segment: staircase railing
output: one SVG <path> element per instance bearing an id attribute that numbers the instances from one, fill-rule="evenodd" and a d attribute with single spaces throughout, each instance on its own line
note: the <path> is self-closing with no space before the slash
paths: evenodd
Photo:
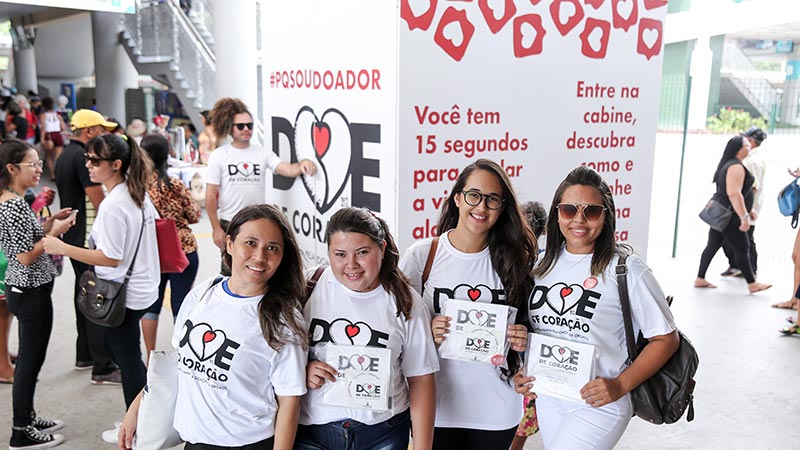
<path id="1" fill-rule="evenodd" d="M 735 43 L 726 43 L 724 47 L 721 73 L 728 76 L 733 83 L 746 99 L 765 117 L 769 117 L 772 106 L 778 102 L 779 96 L 778 90 L 764 77 L 760 70 L 755 67 L 750 60 Z"/>
<path id="2" fill-rule="evenodd" d="M 213 50 L 214 48 L 214 39 L 213 35 L 214 23 L 214 11 L 212 3 L 208 0 L 193 0 L 191 8 L 187 14 L 190 20 L 195 26 L 199 34 L 208 47 Z"/>

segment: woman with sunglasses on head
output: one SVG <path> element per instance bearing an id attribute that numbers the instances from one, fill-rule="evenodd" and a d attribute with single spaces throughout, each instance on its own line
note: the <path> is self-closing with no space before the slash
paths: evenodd
<path id="1" fill-rule="evenodd" d="M 185 450 L 291 450 L 294 442 L 301 397 L 306 391 L 305 383 L 307 334 L 300 310 L 300 302 L 305 292 L 302 263 L 296 240 L 287 220 L 276 207 L 269 205 L 254 205 L 245 208 L 234 216 L 227 232 L 223 263 L 231 276 L 211 278 L 191 291 L 185 299 L 172 335 L 172 344 L 178 351 L 178 384 L 173 425 L 186 443 Z M 117 439 L 120 450 L 130 449 L 137 429 L 141 393 L 126 414 Z"/>
<path id="2" fill-rule="evenodd" d="M 752 210 L 754 199 L 753 186 L 755 178 L 744 166 L 742 162 L 749 154 L 752 145 L 748 139 L 741 135 L 731 138 L 728 142 L 712 179 L 717 187 L 713 199 L 732 210 L 733 214 L 727 226 L 721 231 L 709 228 L 707 245 L 702 253 L 697 277 L 694 283 L 695 288 L 717 288 L 705 279 L 708 268 L 715 255 L 724 242 L 729 243 L 734 252 L 736 264 L 747 282 L 749 294 L 769 289 L 771 285 L 757 282 L 751 263 L 750 250 L 750 243 L 748 232 L 755 214 Z"/>
<path id="3" fill-rule="evenodd" d="M 498 164 L 486 159 L 480 159 L 462 169 L 441 212 L 438 224 L 440 237 L 417 242 L 409 248 L 399 264 L 434 315 L 431 328 L 435 344 L 441 344 L 445 341 L 452 325 L 452 318 L 442 315 L 447 300 L 451 299 L 507 305 L 517 308 L 519 321 L 532 285 L 530 270 L 536 258 L 536 244 L 531 230 L 522 214 L 508 176 Z M 517 352 L 524 351 L 527 343 L 527 331 L 524 325 L 514 324 L 508 326 L 507 337 L 511 348 L 506 357 L 508 369 L 499 369 L 488 364 L 442 359 L 436 378 L 437 390 L 436 418 L 433 445 L 433 449 L 500 449 L 510 447 L 523 412 L 522 404 L 511 383 L 511 376 L 521 365 Z M 422 280 L 429 257 L 433 257 L 427 280 Z M 482 395 L 471 395 L 479 385 Z"/>
<path id="4" fill-rule="evenodd" d="M 64 426 L 61 420 L 48 420 L 37 416 L 34 410 L 34 396 L 38 377 L 45 358 L 53 324 L 52 293 L 56 270 L 45 251 L 43 239 L 47 235 L 57 236 L 68 230 L 74 221 L 68 208 L 61 210 L 41 226 L 33 211 L 23 197 L 25 191 L 38 185 L 43 169 L 43 164 L 34 148 L 29 144 L 20 140 L 12 139 L 0 145 L 0 244 L 9 262 L 5 276 L 7 309 L 18 318 L 19 352 L 14 372 L 12 397 L 13 411 L 13 427 L 9 446 L 11 450 L 30 448 L 44 448 L 59 445 L 65 438 L 59 434 L 49 434 Z"/>
<path id="5" fill-rule="evenodd" d="M 679 340 L 673 319 L 661 288 L 649 268 L 628 247 L 615 242 L 616 211 L 610 188 L 597 172 L 585 166 L 580 166 L 570 172 L 556 190 L 550 210 L 546 233 L 547 243 L 544 255 L 534 270 L 535 285 L 528 304 L 529 321 L 534 333 L 595 346 L 594 372 L 597 377 L 585 384 L 580 392 L 584 403 L 543 395 L 536 396 L 536 406 L 544 447 L 548 450 L 595 450 L 612 449 L 620 438 L 634 412 L 628 393 L 659 370 L 678 348 Z M 641 330 L 649 342 L 634 363 L 627 367 L 626 337 L 616 274 L 617 262 L 620 254 L 631 255 L 627 258 L 628 282 L 634 332 Z M 513 378 L 518 392 L 532 397 L 531 383 L 535 391 L 535 380 L 520 372 Z M 564 301 L 564 307 L 552 306 L 560 304 L 552 298 Z"/>
<path id="6" fill-rule="evenodd" d="M 430 335 L 430 314 L 397 265 L 399 253 L 386 223 L 366 209 L 346 208 L 338 211 L 331 217 L 326 230 L 326 238 L 331 266 L 322 273 L 304 308 L 305 320 L 309 324 L 313 357 L 308 367 L 307 383 L 310 390 L 303 400 L 296 450 L 321 450 L 343 448 L 358 450 L 404 450 L 408 449 L 409 429 L 413 429 L 414 448 L 420 450 L 431 449 L 436 390 L 434 374 L 439 368 L 438 356 Z M 389 349 L 392 358 L 384 367 L 391 367 L 391 384 L 385 387 L 391 400 L 387 410 L 364 409 L 326 405 L 324 386 L 347 381 L 337 379 L 337 368 L 326 363 L 322 355 L 331 346 L 348 346 L 353 345 Z"/>
<path id="7" fill-rule="evenodd" d="M 132 270 L 126 289 L 125 317 L 121 326 L 105 328 L 106 343 L 121 371 L 123 392 L 127 408 L 146 383 L 146 372 L 140 349 L 139 321 L 151 305 L 157 300 L 160 277 L 160 269 L 155 224 L 158 214 L 147 193 L 153 162 L 131 137 L 108 134 L 94 138 L 87 143 L 86 165 L 91 181 L 102 184 L 108 193 L 99 207 L 89 238 L 91 248 L 83 248 L 70 245 L 54 237 L 46 238 L 45 247 L 49 253 L 63 255 L 93 266 L 98 278 L 122 282 L 131 266 Z"/>

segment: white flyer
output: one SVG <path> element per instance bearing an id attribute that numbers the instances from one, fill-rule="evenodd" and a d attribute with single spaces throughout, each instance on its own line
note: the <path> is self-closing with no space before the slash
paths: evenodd
<path id="1" fill-rule="evenodd" d="M 506 354 L 507 323 L 514 320 L 516 310 L 505 305 L 448 299 L 443 312 L 444 315 L 452 318 L 449 334 L 438 350 L 442 358 L 476 362 L 488 363 L 496 366 L 507 367 Z"/>
<path id="2" fill-rule="evenodd" d="M 539 395 L 546 395 L 569 400 L 583 401 L 580 391 L 586 383 L 594 378 L 594 369 L 595 349 L 593 345 L 580 343 L 533 333 L 529 333 L 528 340 L 528 348 L 526 354 L 526 375 L 535 377 L 532 390 Z"/>
<path id="3" fill-rule="evenodd" d="M 389 410 L 391 406 L 390 396 L 391 382 L 391 350 L 387 348 L 366 347 L 362 346 L 327 345 L 325 362 L 339 372 L 335 383 L 325 382 L 326 390 L 323 400 L 326 405 L 379 410 Z"/>

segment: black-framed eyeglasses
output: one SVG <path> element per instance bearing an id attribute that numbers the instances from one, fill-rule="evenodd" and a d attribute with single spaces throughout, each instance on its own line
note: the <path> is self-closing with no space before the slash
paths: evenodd
<path id="1" fill-rule="evenodd" d="M 40 160 L 35 162 L 21 163 L 16 163 L 13 165 L 20 166 L 24 166 L 34 168 L 43 168 L 44 164 L 44 161 Z"/>
<path id="2" fill-rule="evenodd" d="M 607 208 L 603 205 L 581 204 L 559 203 L 557 208 L 561 217 L 566 220 L 572 220 L 578 213 L 580 211 L 586 220 L 592 222 L 599 220 L 604 212 Z"/>
<path id="3" fill-rule="evenodd" d="M 484 194 L 476 189 L 471 189 L 473 190 L 461 191 L 461 193 L 466 203 L 471 206 L 478 206 L 484 200 L 487 208 L 491 210 L 497 210 L 503 207 L 505 199 L 495 194 Z"/>
<path id="4" fill-rule="evenodd" d="M 85 157 L 87 161 L 91 163 L 93 167 L 99 167 L 101 162 L 104 161 L 112 161 L 115 159 L 113 158 L 104 158 L 96 156 L 92 156 L 88 153 L 85 153 Z"/>
<path id="5" fill-rule="evenodd" d="M 254 122 L 249 122 L 247 123 L 234 123 L 233 126 L 235 126 L 238 130 L 243 131 L 245 127 L 250 130 L 252 130 L 254 126 Z"/>

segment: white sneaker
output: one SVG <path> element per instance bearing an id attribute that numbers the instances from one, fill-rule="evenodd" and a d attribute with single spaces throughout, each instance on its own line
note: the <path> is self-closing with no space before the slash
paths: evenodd
<path id="1" fill-rule="evenodd" d="M 104 442 L 111 444 L 118 444 L 118 437 L 121 424 L 120 422 L 115 422 L 114 429 L 109 430 L 102 432 L 102 438 Z"/>

